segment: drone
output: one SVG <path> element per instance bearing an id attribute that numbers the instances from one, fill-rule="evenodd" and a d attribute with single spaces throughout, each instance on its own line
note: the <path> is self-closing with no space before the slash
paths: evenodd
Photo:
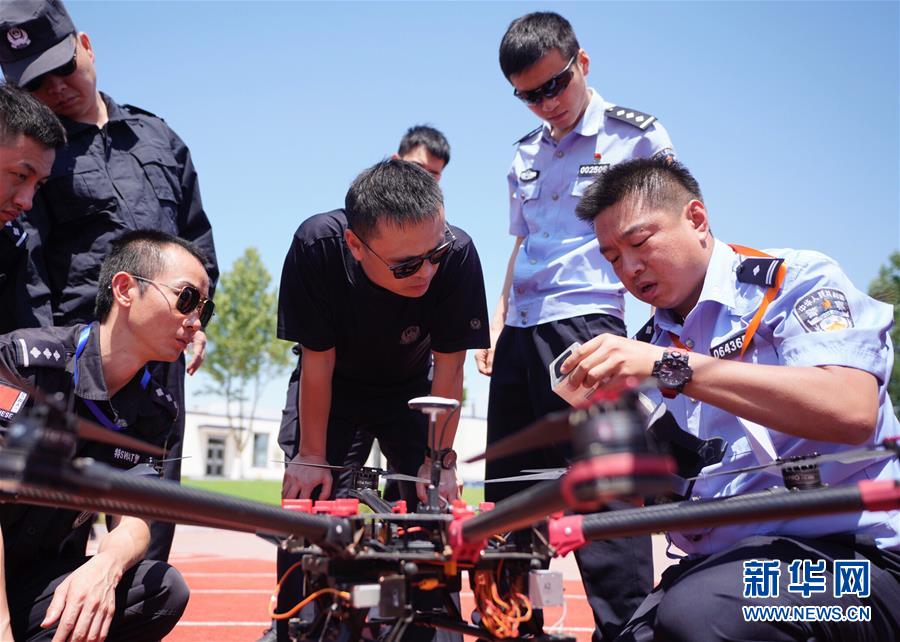
<path id="1" fill-rule="evenodd" d="M 595 539 L 863 510 L 878 511 L 900 508 L 900 480 L 868 481 L 832 488 L 810 484 L 766 490 L 733 497 L 677 502 L 595 513 L 613 498 L 650 497 L 674 492 L 687 469 L 670 453 L 650 448 L 645 432 L 649 415 L 634 389 L 623 389 L 585 408 L 549 416 L 523 432 L 518 443 L 496 443 L 484 456 L 496 456 L 497 450 L 513 453 L 549 423 L 573 443 L 574 463 L 559 477 L 544 480 L 498 503 L 471 507 L 459 500 L 443 507 L 436 497 L 440 463 L 428 482 L 428 499 L 417 513 L 382 499 L 372 487 L 359 489 L 357 497 L 320 502 L 299 499 L 283 508 L 184 487 L 158 478 L 130 474 L 86 458 L 73 458 L 79 433 L 78 423 L 43 399 L 13 420 L 0 455 L 0 500 L 131 515 L 151 519 L 255 533 L 302 557 L 288 573 L 302 573 L 303 588 L 288 611 L 276 612 L 274 595 L 269 615 L 287 621 L 292 640 L 397 641 L 411 626 L 444 629 L 495 642 L 506 640 L 545 642 L 572 640 L 544 632 L 538 610 L 562 602 L 562 583 L 543 570 L 552 557 L 565 555 Z M 428 397 L 411 400 L 410 405 L 430 416 L 430 438 L 434 441 L 437 416 L 454 411 L 456 401 Z M 475 597 L 476 621 L 470 621 L 458 610 L 451 596 L 462 588 L 463 570 Z M 90 438 L 121 446 L 120 435 L 97 428 Z M 881 445 L 882 456 L 898 456 L 898 444 L 894 442 Z M 159 450 L 143 445 L 144 453 L 160 456 Z M 511 531 L 524 531 L 527 537 L 508 537 Z M 422 607 L 422 596 L 430 596 L 432 606 Z"/>

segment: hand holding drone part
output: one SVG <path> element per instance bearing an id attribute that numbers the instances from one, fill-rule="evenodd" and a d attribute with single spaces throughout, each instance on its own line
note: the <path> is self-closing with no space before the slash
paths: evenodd
<path id="1" fill-rule="evenodd" d="M 419 410 L 429 416 L 429 425 L 427 446 L 432 453 L 440 450 L 444 440 L 444 434 L 451 417 L 459 410 L 460 404 L 458 400 L 435 396 L 424 396 L 411 399 L 408 403 L 410 409 Z M 447 496 L 440 492 L 442 484 L 446 487 L 446 493 L 450 495 L 455 494 L 452 487 L 457 481 L 454 476 L 445 471 L 440 461 L 434 460 L 431 464 L 430 471 L 425 470 L 425 465 L 420 470 L 420 474 L 424 472 L 430 473 L 427 488 L 421 483 L 417 485 L 417 494 L 424 502 L 425 510 L 433 512 L 439 510 L 442 496 Z M 446 413 L 439 435 L 437 431 L 437 417 Z"/>
<path id="2" fill-rule="evenodd" d="M 324 457 L 298 454 L 289 462 L 284 474 L 282 492 L 282 497 L 289 499 L 297 498 L 304 499 L 310 498 L 315 488 L 321 486 L 320 498 L 325 499 L 331 496 L 332 484 L 332 476 L 328 469 L 330 467 Z"/>

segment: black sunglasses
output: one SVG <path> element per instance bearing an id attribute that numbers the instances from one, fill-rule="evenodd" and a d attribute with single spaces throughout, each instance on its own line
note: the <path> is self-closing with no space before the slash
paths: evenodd
<path id="1" fill-rule="evenodd" d="M 447 228 L 445 228 L 445 239 L 449 234 L 449 239 L 445 241 L 430 251 L 418 257 L 411 258 L 394 265 L 391 265 L 368 245 L 361 237 L 357 236 L 362 244 L 386 265 L 396 279 L 402 279 L 410 277 L 419 271 L 425 260 L 429 261 L 433 264 L 439 264 L 445 257 L 452 247 L 453 243 L 456 239 L 452 232 Z"/>
<path id="2" fill-rule="evenodd" d="M 40 89 L 46 76 L 51 75 L 62 77 L 71 75 L 77 68 L 77 45 L 75 53 L 70 61 L 58 67 L 36 77 L 23 85 L 24 89 L 29 92 L 34 92 Z"/>
<path id="3" fill-rule="evenodd" d="M 131 275 L 137 280 L 142 281 L 169 288 L 178 295 L 175 305 L 176 310 L 185 315 L 190 315 L 194 310 L 198 310 L 198 315 L 201 326 L 205 328 L 208 323 L 214 314 L 215 304 L 210 298 L 203 298 L 199 290 L 195 287 L 191 285 L 186 285 L 180 288 L 135 275 Z"/>
<path id="4" fill-rule="evenodd" d="M 573 64 L 577 58 L 577 54 L 570 59 L 570 60 L 563 70 L 539 87 L 535 89 L 524 91 L 514 90 L 514 95 L 527 104 L 534 105 L 541 103 L 545 99 L 549 99 L 554 98 L 564 91 L 570 83 L 574 75 Z"/>

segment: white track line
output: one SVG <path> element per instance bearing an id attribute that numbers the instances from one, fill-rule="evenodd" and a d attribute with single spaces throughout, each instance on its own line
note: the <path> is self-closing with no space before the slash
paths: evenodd
<path id="1" fill-rule="evenodd" d="M 213 622 L 191 621 L 179 621 L 174 628 L 185 627 L 266 627 L 270 625 L 271 621 L 252 622 L 248 621 L 237 622 L 231 621 Z M 595 630 L 593 627 L 560 627 L 552 629 L 556 632 L 591 633 Z"/>
<path id="2" fill-rule="evenodd" d="M 269 595 L 273 592 L 268 589 L 191 589 L 191 594 L 201 595 L 202 594 L 265 594 Z M 582 595 L 565 595 L 564 599 L 571 601 L 587 602 L 587 598 Z M 460 597 L 471 599 L 475 596 L 470 592 L 461 592 Z"/>

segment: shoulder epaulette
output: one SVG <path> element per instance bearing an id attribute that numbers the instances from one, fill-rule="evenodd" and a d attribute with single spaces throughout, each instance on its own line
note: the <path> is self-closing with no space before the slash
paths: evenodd
<path id="1" fill-rule="evenodd" d="M 151 398 L 156 404 L 161 406 L 169 412 L 174 419 L 179 415 L 179 406 L 173 395 L 164 388 L 158 385 L 155 381 L 151 380 L 148 388 Z"/>
<path id="2" fill-rule="evenodd" d="M 543 129 L 543 125 L 539 125 L 534 129 L 529 132 L 513 143 L 515 145 L 521 144 L 523 142 L 532 137 Z"/>
<path id="3" fill-rule="evenodd" d="M 653 339 L 655 327 L 655 316 L 649 319 L 644 325 L 632 338 L 636 340 L 649 343 Z"/>
<path id="4" fill-rule="evenodd" d="M 67 354 L 65 345 L 61 342 L 50 339 L 33 338 L 26 332 L 18 332 L 13 335 L 18 365 L 25 368 L 34 367 L 45 367 L 65 369 L 67 361 Z"/>
<path id="5" fill-rule="evenodd" d="M 648 129 L 657 119 L 655 116 L 632 109 L 616 105 L 609 105 L 606 109 L 606 115 L 610 118 L 624 122 L 643 130 Z"/>
<path id="6" fill-rule="evenodd" d="M 757 258 L 745 258 L 737 268 L 736 274 L 738 282 L 753 284 L 765 287 L 771 287 L 775 285 L 777 275 L 780 267 L 785 259 L 772 257 L 765 257 Z"/>
<path id="7" fill-rule="evenodd" d="M 0 235 L 7 237 L 16 247 L 23 247 L 28 233 L 15 221 L 11 221 L 0 227 Z"/>
<path id="8" fill-rule="evenodd" d="M 162 119 L 160 117 L 153 113 L 143 109 L 130 104 L 124 104 L 120 106 L 130 113 L 134 114 L 138 114 L 148 116 L 155 118 Z"/>

